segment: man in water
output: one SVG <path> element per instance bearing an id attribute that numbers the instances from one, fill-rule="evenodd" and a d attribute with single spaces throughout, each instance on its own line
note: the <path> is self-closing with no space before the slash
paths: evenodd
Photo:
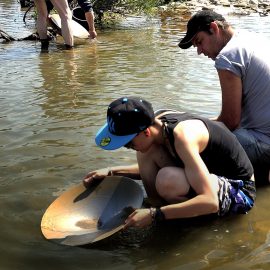
<path id="1" fill-rule="evenodd" d="M 198 55 L 203 54 L 215 61 L 215 67 L 218 73 L 222 94 L 222 105 L 221 112 L 216 120 L 222 122 L 234 133 L 246 152 L 254 167 L 256 184 L 262 184 L 269 183 L 270 177 L 269 173 L 270 165 L 270 61 L 270 41 L 253 33 L 242 31 L 236 31 L 225 19 L 222 15 L 210 10 L 200 11 L 192 16 L 187 25 L 187 31 L 184 38 L 179 42 L 179 47 L 183 49 L 188 49 L 193 45 L 197 50 Z"/>
<path id="2" fill-rule="evenodd" d="M 123 147 L 130 148 L 136 151 L 138 164 L 131 166 L 121 166 L 108 169 L 103 169 L 90 172 L 84 179 L 84 183 L 87 187 L 96 179 L 102 179 L 108 175 L 124 175 L 142 180 L 149 199 L 156 208 L 144 209 L 137 209 L 126 219 L 126 227 L 133 226 L 144 227 L 164 219 L 186 218 L 215 213 L 222 216 L 230 212 L 239 213 L 245 213 L 251 209 L 254 203 L 255 195 L 255 185 L 253 179 L 253 168 L 244 150 L 233 134 L 221 123 L 187 113 L 165 110 L 155 115 L 151 104 L 143 99 L 135 97 L 123 97 L 112 102 L 109 106 L 107 112 L 107 122 L 99 131 L 96 136 L 96 144 L 106 150 L 113 150 Z"/>

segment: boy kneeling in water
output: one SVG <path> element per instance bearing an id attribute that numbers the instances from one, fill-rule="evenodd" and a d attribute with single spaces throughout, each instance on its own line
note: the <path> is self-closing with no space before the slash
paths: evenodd
<path id="1" fill-rule="evenodd" d="M 137 97 L 123 97 L 112 102 L 109 106 L 107 112 L 107 122 L 98 132 L 96 136 L 96 144 L 106 150 L 113 150 L 123 147 L 130 148 L 136 151 L 138 164 L 131 166 L 121 166 L 108 169 L 103 169 L 90 172 L 83 181 L 86 186 L 96 179 L 102 179 L 108 175 L 123 175 L 142 180 L 148 197 L 157 208 L 143 209 L 137 209 L 127 218 L 125 226 L 145 227 L 152 223 L 166 219 L 186 218 L 215 213 L 222 216 L 230 212 L 242 214 L 247 213 L 253 206 L 256 194 L 255 184 L 253 180 L 253 168 L 244 150 L 233 134 L 221 123 L 188 113 L 181 113 L 176 111 L 164 110 L 155 116 L 152 106 L 149 102 Z"/>

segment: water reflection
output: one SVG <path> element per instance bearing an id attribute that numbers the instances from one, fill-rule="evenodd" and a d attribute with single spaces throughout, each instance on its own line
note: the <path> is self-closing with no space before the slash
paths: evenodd
<path id="1" fill-rule="evenodd" d="M 87 48 L 89 52 L 84 52 L 84 57 L 89 59 L 88 60 L 87 66 L 79 50 L 62 51 L 55 53 L 49 53 L 49 55 L 41 54 L 39 59 L 40 61 L 38 66 L 40 70 L 42 78 L 42 84 L 38 91 L 42 93 L 46 98 L 46 102 L 41 103 L 40 105 L 47 116 L 51 116 L 55 117 L 57 116 L 65 118 L 73 113 L 68 114 L 68 111 L 73 109 L 79 106 L 80 101 L 77 93 L 79 92 L 84 82 L 82 79 L 88 70 L 88 81 L 89 85 L 96 85 L 96 78 L 93 74 L 97 66 L 97 59 L 95 56 L 95 46 Z"/>
<path id="2" fill-rule="evenodd" d="M 88 170 L 135 162 L 134 152 L 123 149 L 107 152 L 96 148 L 93 140 L 95 133 L 103 123 L 107 105 L 113 99 L 123 95 L 141 95 L 152 101 L 155 109 L 167 107 L 184 111 L 196 112 L 210 117 L 216 115 L 220 108 L 220 93 L 218 79 L 212 61 L 196 55 L 194 50 L 179 50 L 177 43 L 185 27 L 183 21 L 189 16 L 188 12 L 182 16 L 163 13 L 159 19 L 148 21 L 132 18 L 116 30 L 103 30 L 99 32 L 98 42 L 89 44 L 80 44 L 72 51 L 62 51 L 57 43 L 51 43 L 49 52 L 41 55 L 39 43 L 33 41 L 5 43 L 0 44 L 0 70 L 1 78 L 0 93 L 0 147 L 1 151 L 0 162 L 1 233 L 0 238 L 0 252 L 1 268 L 8 269 L 75 269 L 181 269 L 245 269 L 252 268 L 269 269 L 269 233 L 270 221 L 268 213 L 268 196 L 270 188 L 259 190 L 256 205 L 248 215 L 224 219 L 202 220 L 190 222 L 169 223 L 160 229 L 145 231 L 127 231 L 92 246 L 81 248 L 73 248 L 56 245 L 43 239 L 40 230 L 40 220 L 47 206 L 66 189 L 79 182 Z M 2 0 L 0 4 L 0 16 L 1 28 L 17 38 L 30 34 L 32 30 L 22 23 L 22 13 L 16 0 Z M 229 17 L 234 25 L 240 28 L 249 28 L 264 33 L 270 38 L 269 22 L 270 18 L 253 15 L 248 17 Z"/>

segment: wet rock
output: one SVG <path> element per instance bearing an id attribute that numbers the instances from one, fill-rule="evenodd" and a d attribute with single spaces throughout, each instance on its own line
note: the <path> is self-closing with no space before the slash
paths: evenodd
<path id="1" fill-rule="evenodd" d="M 197 0 L 199 1 L 192 0 L 182 2 L 172 2 L 165 6 L 160 7 L 160 10 L 167 11 L 174 9 L 180 8 L 183 10 L 189 9 L 192 13 L 201 9 L 211 9 L 213 10 L 220 6 L 232 9 L 231 13 L 244 16 L 253 13 L 257 13 L 263 16 L 268 16 L 270 12 L 270 0 L 224 0 L 220 1 L 214 0 Z"/>

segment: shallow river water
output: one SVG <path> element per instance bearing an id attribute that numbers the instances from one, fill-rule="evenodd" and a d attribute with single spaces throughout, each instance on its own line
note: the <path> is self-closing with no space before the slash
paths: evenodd
<path id="1" fill-rule="evenodd" d="M 218 115 L 220 107 L 220 90 L 216 72 L 212 61 L 202 56 L 197 56 L 195 49 L 182 51 L 176 46 L 181 34 L 185 31 L 184 22 L 188 17 L 171 16 L 163 17 L 149 21 L 139 18 L 131 18 L 113 30 L 98 30 L 97 42 L 81 41 L 77 40 L 75 49 L 71 51 L 61 51 L 61 38 L 51 44 L 49 53 L 41 54 L 38 41 L 22 41 L 6 43 L 0 43 L 0 112 L 0 199 L 1 203 L 0 220 L 0 269 L 190 269 L 270 269 L 270 229 L 269 201 L 270 187 L 265 187 L 258 190 L 256 205 L 248 215 L 235 216 L 222 219 L 204 219 L 174 222 L 149 231 L 131 230 L 119 233 L 92 246 L 78 247 L 62 246 L 45 240 L 40 230 L 40 222 L 44 212 L 51 202 L 65 190 L 81 181 L 83 177 L 88 171 L 102 167 L 133 163 L 135 159 L 133 151 L 124 149 L 108 152 L 96 148 L 94 141 L 94 134 L 104 122 L 107 104 L 113 99 L 125 95 L 140 95 L 152 102 L 155 109 L 162 108 L 169 108 L 198 113 L 208 117 Z M 0 0 L 0 28 L 16 38 L 22 38 L 33 32 L 33 26 L 30 22 L 25 26 L 22 20 L 24 14 L 16 0 Z M 262 32 L 270 38 L 270 17 L 261 17 L 255 14 L 248 16 L 227 16 L 233 25 L 239 28 Z"/>

